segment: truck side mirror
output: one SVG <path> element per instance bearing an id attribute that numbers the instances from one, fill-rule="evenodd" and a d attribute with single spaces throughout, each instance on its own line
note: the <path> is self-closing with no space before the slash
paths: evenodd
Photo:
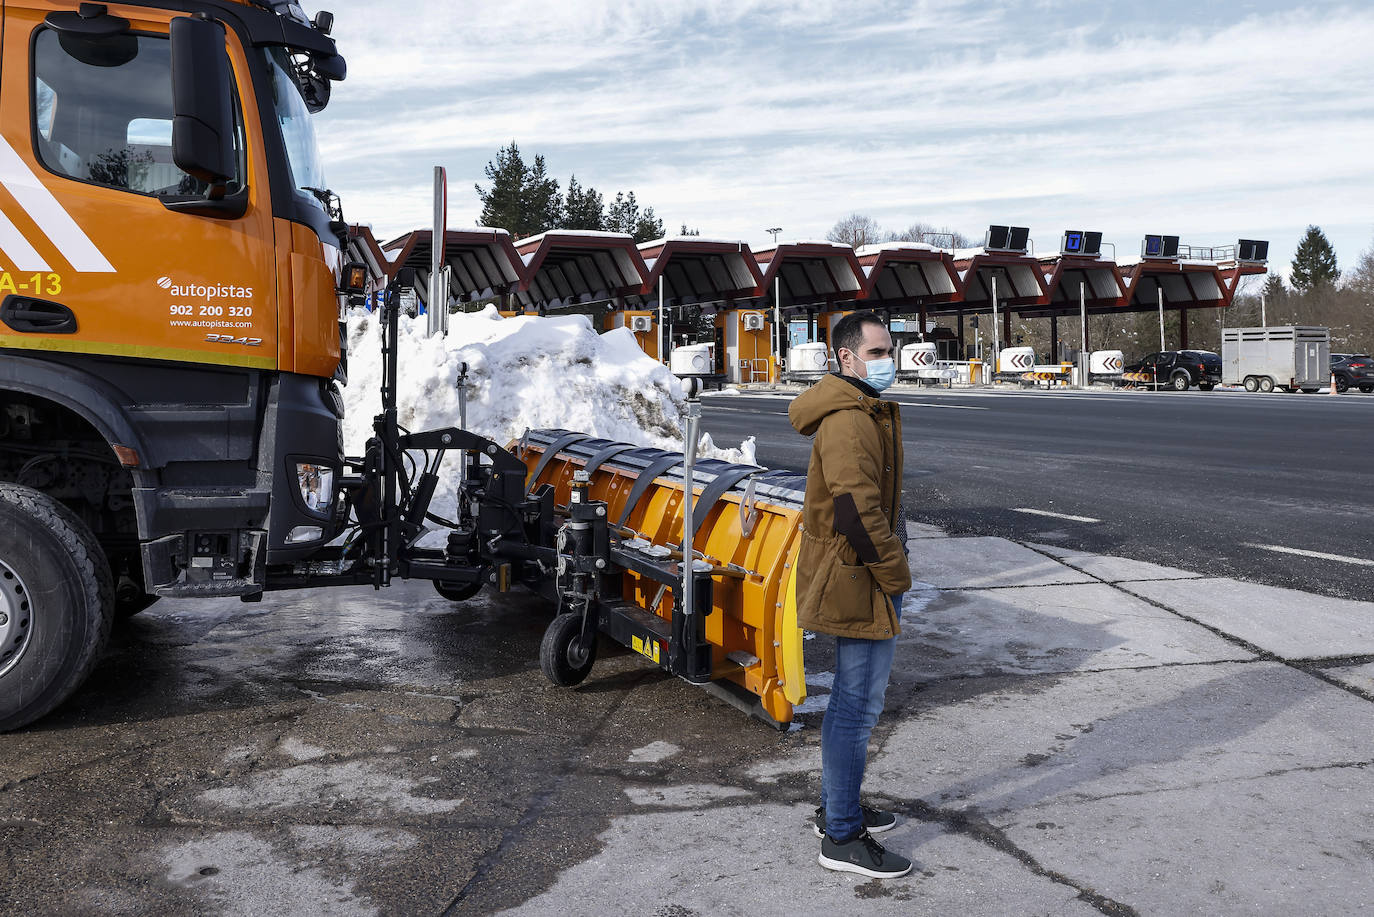
<path id="1" fill-rule="evenodd" d="M 226 183 L 236 174 L 236 159 L 234 145 L 234 93 L 226 47 L 226 31 L 220 23 L 197 16 L 185 16 L 172 19 L 170 31 L 174 116 L 172 126 L 172 155 L 176 167 L 211 186 L 210 199 L 222 198 Z"/>

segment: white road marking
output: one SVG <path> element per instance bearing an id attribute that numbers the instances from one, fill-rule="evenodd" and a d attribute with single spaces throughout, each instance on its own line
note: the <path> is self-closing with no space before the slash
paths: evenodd
<path id="1" fill-rule="evenodd" d="M 1328 560 L 1360 566 L 1374 566 L 1374 560 L 1333 554 L 1302 549 L 1281 546 L 1249 543 L 1244 543 L 1244 546 L 1278 553 L 1282 553 L 1318 559 Z"/>
<path id="2" fill-rule="evenodd" d="M 906 406 L 948 409 L 974 410 L 981 411 L 991 410 L 990 408 L 981 406 L 962 405 L 952 404 L 941 404 L 921 402 L 917 402 L 897 401 L 896 403 Z"/>
<path id="3" fill-rule="evenodd" d="M 1059 513 L 1031 508 L 1013 508 L 1012 511 L 1022 513 L 1048 517 L 1083 523 L 1100 523 L 1102 520 L 1090 517 Z"/>

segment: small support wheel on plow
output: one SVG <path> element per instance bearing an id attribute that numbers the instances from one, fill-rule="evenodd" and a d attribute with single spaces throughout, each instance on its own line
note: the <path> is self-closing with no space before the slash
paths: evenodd
<path id="1" fill-rule="evenodd" d="M 435 580 L 434 585 L 437 593 L 442 597 L 451 601 L 464 601 L 473 597 L 480 591 L 483 585 L 481 581 L 466 583 Z"/>
<path id="2" fill-rule="evenodd" d="M 581 683 L 590 672 L 596 656 L 596 635 L 592 634 L 587 645 L 583 646 L 583 615 L 575 612 L 566 612 L 556 616 L 545 632 L 540 649 L 540 668 L 549 680 L 560 687 L 570 687 Z"/>

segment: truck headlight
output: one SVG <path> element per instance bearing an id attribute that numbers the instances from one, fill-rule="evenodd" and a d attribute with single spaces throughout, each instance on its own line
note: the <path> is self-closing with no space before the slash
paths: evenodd
<path id="1" fill-rule="evenodd" d="M 334 491 L 334 471 L 332 467 L 309 463 L 296 463 L 296 469 L 301 496 L 307 508 L 323 514 L 328 513 Z"/>

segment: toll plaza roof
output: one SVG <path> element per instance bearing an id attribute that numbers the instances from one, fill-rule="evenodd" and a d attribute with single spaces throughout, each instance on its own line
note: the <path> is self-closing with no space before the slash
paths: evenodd
<path id="1" fill-rule="evenodd" d="M 514 245 L 524 264 L 523 278 L 517 291 L 517 298 L 523 307 L 544 311 L 565 309 L 596 302 L 612 303 L 626 296 L 639 294 L 649 273 L 632 237 L 628 234 L 578 230 L 551 230 L 519 241 Z"/>
<path id="2" fill-rule="evenodd" d="M 1090 312 L 1100 312 L 1118 309 L 1126 295 L 1127 288 L 1119 267 L 1116 262 L 1095 256 L 1055 254 L 1038 257 L 1046 279 L 1048 294 L 1048 308 L 1044 314 L 1076 314 L 1080 307 L 1080 296 L 1084 307 Z M 1022 312 L 1023 316 L 1034 313 Z"/>
<path id="3" fill-rule="evenodd" d="M 950 252 L 923 243 L 894 242 L 861 247 L 855 254 L 865 273 L 866 305 L 871 308 L 883 309 L 957 302 L 963 297 L 963 285 Z"/>
<path id="4" fill-rule="evenodd" d="M 1122 299 L 1122 307 L 1127 311 L 1143 311 L 1158 308 L 1161 291 L 1163 305 L 1170 309 L 1221 307 L 1229 305 L 1230 297 L 1217 262 L 1205 260 L 1162 258 L 1128 258 L 1118 261 L 1125 270 L 1124 279 L 1128 294 Z"/>
<path id="5" fill-rule="evenodd" d="M 522 263 L 507 230 L 482 227 L 445 230 L 443 261 L 451 270 L 450 293 L 462 301 L 488 298 L 512 292 L 522 279 Z M 402 267 L 415 268 L 421 297 L 426 294 L 431 262 L 433 231 L 429 229 L 415 230 L 389 242 L 383 247 L 388 259 L 388 275 L 393 278 Z"/>
<path id="6" fill-rule="evenodd" d="M 761 295 L 762 274 L 749 245 L 743 242 L 691 237 L 670 237 L 639 244 L 638 249 L 648 270 L 639 297 L 646 304 L 655 304 L 660 288 L 665 302 L 684 304 L 730 303 L 739 299 L 750 299 Z"/>
<path id="7" fill-rule="evenodd" d="M 837 302 L 861 299 L 866 295 L 866 276 L 853 248 L 848 245 L 826 241 L 796 241 L 773 245 L 757 250 L 754 254 L 762 273 L 760 296 L 770 296 L 777 292 L 780 308 L 798 308 L 830 305 Z"/>
<path id="8" fill-rule="evenodd" d="M 971 312 L 990 311 L 992 307 L 994 277 L 997 285 L 997 301 L 999 308 L 1008 307 L 1043 305 L 1048 301 L 1049 292 L 1040 262 L 1033 256 L 1014 252 L 988 251 L 981 249 L 965 249 L 954 253 L 954 262 L 963 283 L 964 295 L 960 305 Z"/>

